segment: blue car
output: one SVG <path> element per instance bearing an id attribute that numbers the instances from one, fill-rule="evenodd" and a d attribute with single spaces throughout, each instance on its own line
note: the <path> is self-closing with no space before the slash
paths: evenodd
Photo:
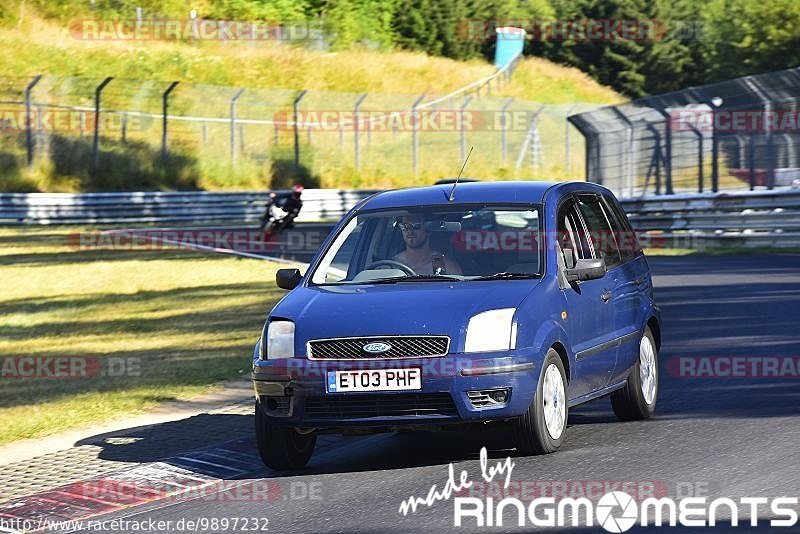
<path id="1" fill-rule="evenodd" d="M 622 420 L 648 419 L 655 410 L 659 385 L 660 311 L 655 305 L 649 268 L 621 206 L 608 189 L 584 182 L 474 182 L 386 191 L 364 199 L 337 224 L 302 275 L 298 269 L 278 270 L 277 285 L 291 291 L 271 310 L 253 354 L 257 445 L 265 465 L 277 469 L 297 469 L 309 462 L 319 433 L 353 434 L 418 429 L 444 429 L 476 423 L 507 425 L 519 454 L 541 454 L 558 450 L 565 438 L 569 408 L 610 394 L 615 414 Z"/>

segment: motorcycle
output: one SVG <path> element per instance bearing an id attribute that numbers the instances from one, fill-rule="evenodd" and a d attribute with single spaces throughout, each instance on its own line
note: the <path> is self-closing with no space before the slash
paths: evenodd
<path id="1" fill-rule="evenodd" d="M 272 192 L 268 201 L 259 229 L 261 231 L 271 235 L 275 235 L 286 229 L 292 228 L 294 220 L 299 213 L 302 203 L 300 202 L 292 202 L 292 198 L 286 199 L 282 202 L 278 201 L 276 193 Z M 279 209 L 285 212 L 280 214 Z"/>

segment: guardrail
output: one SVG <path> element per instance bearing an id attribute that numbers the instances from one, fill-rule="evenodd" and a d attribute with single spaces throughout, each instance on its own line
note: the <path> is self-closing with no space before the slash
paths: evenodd
<path id="1" fill-rule="evenodd" d="M 632 224 L 637 231 L 664 238 L 666 245 L 696 249 L 720 247 L 762 247 L 791 248 L 800 247 L 800 190 L 765 191 L 730 194 L 720 193 L 665 196 L 621 201 Z"/>
<path id="2" fill-rule="evenodd" d="M 258 192 L 142 192 L 64 194 L 54 193 L 12 193 L 0 194 L 0 224 L 100 224 L 241 222 L 256 221 L 262 216 L 269 192 Z M 338 220 L 361 199 L 375 192 L 371 190 L 306 189 L 303 194 L 303 208 L 296 221 L 302 222 Z M 288 194 L 288 191 L 275 191 L 279 194 Z"/>
<path id="3" fill-rule="evenodd" d="M 800 190 L 679 195 L 621 200 L 635 230 L 665 239 L 666 245 L 694 248 L 706 248 L 722 246 L 753 247 L 800 247 Z M 18 193 L 0 194 L 0 224 L 90 224 L 209 223 L 254 222 L 262 215 L 268 192 L 133 192 L 129 193 L 95 193 L 73 194 L 39 193 L 26 194 Z M 307 189 L 303 195 L 304 205 L 297 222 L 337 221 L 361 199 L 376 192 L 372 190 L 349 190 Z"/>

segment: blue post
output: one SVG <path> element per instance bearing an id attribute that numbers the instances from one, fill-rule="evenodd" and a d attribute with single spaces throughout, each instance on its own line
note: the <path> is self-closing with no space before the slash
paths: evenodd
<path id="1" fill-rule="evenodd" d="M 498 69 L 505 66 L 516 56 L 522 52 L 526 36 L 525 30 L 521 28 L 509 27 L 501 27 L 496 29 L 497 35 L 494 64 Z"/>

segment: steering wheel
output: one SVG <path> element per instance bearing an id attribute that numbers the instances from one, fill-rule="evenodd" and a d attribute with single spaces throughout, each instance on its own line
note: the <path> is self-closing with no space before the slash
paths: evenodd
<path id="1" fill-rule="evenodd" d="M 373 262 L 365 267 L 367 270 L 375 268 L 379 266 L 384 265 L 397 268 L 403 271 L 407 276 L 413 276 L 417 274 L 411 267 L 405 264 L 394 260 L 384 259 Z"/>

